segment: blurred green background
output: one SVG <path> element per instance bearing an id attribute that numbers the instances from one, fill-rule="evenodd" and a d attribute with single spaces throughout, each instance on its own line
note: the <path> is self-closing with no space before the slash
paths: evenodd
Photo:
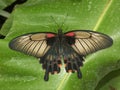
<path id="1" fill-rule="evenodd" d="M 120 35 L 120 1 L 118 0 L 62 0 L 29 0 L 23 4 L 15 6 L 14 9 L 10 15 L 8 15 L 1 10 L 15 1 L 16 0 L 0 0 L 0 15 L 9 16 L 0 30 L 0 34 L 7 36 L 3 39 L 0 39 L 0 90 L 74 90 L 120 90 L 120 54 L 119 56 L 120 50 L 120 39 L 119 41 Z M 82 80 L 77 78 L 76 74 L 70 74 L 66 73 L 63 66 L 61 72 L 57 75 L 50 75 L 50 79 L 47 83 L 43 79 L 44 75 L 44 71 L 36 58 L 9 49 L 8 44 L 12 38 L 22 34 L 33 32 L 57 32 L 59 27 L 55 24 L 55 20 L 59 26 L 62 24 L 65 19 L 64 26 L 63 24 L 62 28 L 64 32 L 77 29 L 82 30 L 92 30 L 104 33 L 108 35 L 112 38 L 114 42 L 113 46 L 107 49 L 102 50 L 88 56 L 85 59 L 84 66 L 80 68 L 83 74 Z M 53 16 L 54 20 L 50 17 Z"/>

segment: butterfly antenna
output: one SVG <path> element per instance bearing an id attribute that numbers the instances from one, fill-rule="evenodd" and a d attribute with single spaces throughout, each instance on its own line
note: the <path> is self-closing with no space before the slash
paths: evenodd
<path id="1" fill-rule="evenodd" d="M 67 18 L 68 14 L 67 13 L 64 19 L 61 24 L 60 26 L 56 21 L 52 15 L 51 17 L 59 29 L 61 29 L 63 26 Z"/>
<path id="2" fill-rule="evenodd" d="M 67 18 L 68 14 L 67 13 L 60 27 L 58 28 L 62 28 Z"/>
<path id="3" fill-rule="evenodd" d="M 59 26 L 57 22 L 56 22 L 53 16 L 51 16 L 51 17 L 57 26 L 58 28 Z"/>

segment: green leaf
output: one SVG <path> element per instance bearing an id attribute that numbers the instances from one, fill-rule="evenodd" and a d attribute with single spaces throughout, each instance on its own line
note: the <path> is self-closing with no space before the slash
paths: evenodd
<path id="1" fill-rule="evenodd" d="M 10 4 L 13 3 L 15 0 L 0 0 L 0 16 L 2 16 L 8 18 L 9 17 L 9 19 L 6 21 L 5 25 L 3 25 L 2 29 L 0 28 L 0 34 L 6 36 L 9 31 L 10 28 L 12 23 L 12 20 L 14 20 L 12 19 L 12 16 L 10 16 L 10 13 L 6 11 L 2 10 L 9 6 Z M 1 17 L 1 20 L 2 20 L 2 17 Z M 9 16 L 10 16 L 10 17 Z"/>
<path id="2" fill-rule="evenodd" d="M 79 90 L 110 90 L 111 88 L 120 89 L 119 83 L 120 59 L 119 52 L 120 54 L 120 45 L 119 41 L 120 43 L 119 37 L 120 39 L 119 31 L 120 25 L 120 11 L 119 7 L 120 5 L 120 1 L 116 0 L 103 0 L 99 1 L 93 0 L 65 0 L 67 1 L 61 0 L 62 1 L 56 0 L 46 0 L 42 1 L 40 0 L 36 0 L 36 2 L 33 0 L 29 0 L 23 5 L 21 5 L 17 6 L 12 14 L 13 18 L 11 19 L 13 23 L 9 26 L 11 26 L 8 31 L 4 29 L 1 33 L 4 32 L 8 33 L 5 39 L 4 40 L 0 40 L 0 88 L 3 90 L 29 90 L 74 90 L 72 89 Z M 64 67 L 62 67 L 62 69 L 60 73 L 56 75 L 50 75 L 50 79 L 47 83 L 43 79 L 44 75 L 44 71 L 39 63 L 35 57 L 29 56 L 23 54 L 9 49 L 8 44 L 11 39 L 19 35 L 32 32 L 43 32 L 41 31 L 48 32 L 57 32 L 57 31 L 60 27 L 61 25 L 64 32 L 66 32 L 70 30 L 81 29 L 90 30 L 94 30 L 110 35 L 113 39 L 114 43 L 112 47 L 109 48 L 90 55 L 85 58 L 84 66 L 80 68 L 83 74 L 83 78 L 82 79 L 78 79 L 75 72 L 75 74 L 67 74 L 64 69 Z M 6 26 L 7 27 L 8 23 Z M 109 77 L 111 78 L 106 78 Z"/>
<path id="3" fill-rule="evenodd" d="M 16 0 L 0 0 L 0 9 L 3 9 L 15 1 Z"/>

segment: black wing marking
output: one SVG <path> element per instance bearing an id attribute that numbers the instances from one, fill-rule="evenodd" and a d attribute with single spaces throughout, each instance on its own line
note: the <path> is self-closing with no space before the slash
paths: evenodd
<path id="1" fill-rule="evenodd" d="M 42 66 L 44 70 L 45 68 L 45 73 L 44 80 L 47 81 L 49 80 L 49 73 L 53 74 L 61 72 L 60 71 L 61 61 L 61 57 L 59 51 L 59 41 L 54 43 L 53 44 L 51 47 L 44 56 L 40 58 L 40 63 L 42 63 Z M 53 40 L 53 38 L 49 39 L 48 40 L 52 41 L 50 40 L 56 41 L 54 40 L 56 39 Z"/>
<path id="2" fill-rule="evenodd" d="M 26 54 L 31 55 L 36 57 L 40 57 L 44 56 L 46 52 L 50 49 L 51 46 L 47 44 L 47 42 L 46 38 L 47 40 L 46 35 L 48 33 L 34 33 L 36 34 L 30 33 L 32 34 L 26 34 L 18 37 L 14 39 L 9 43 L 9 47 L 14 50 L 22 52 Z"/>
<path id="3" fill-rule="evenodd" d="M 64 43 L 62 47 L 63 47 L 63 54 L 65 66 L 66 72 L 72 72 L 73 73 L 77 71 L 77 74 L 78 78 L 82 78 L 82 74 L 80 70 L 80 66 L 83 66 L 83 60 L 84 62 L 83 56 L 82 56 L 75 52 L 75 51 L 69 44 L 65 43 Z"/>
<path id="4" fill-rule="evenodd" d="M 48 51 L 43 57 L 41 57 L 40 63 L 42 63 L 42 66 L 44 70 L 45 68 L 45 73 L 44 80 L 47 81 L 49 80 L 49 73 L 54 74 L 54 73 L 58 73 L 60 72 L 61 60 L 62 55 L 63 57 L 65 66 L 66 72 L 71 72 L 73 73 L 77 71 L 77 74 L 78 78 L 82 78 L 82 74 L 80 70 L 80 66 L 84 65 L 83 64 L 83 60 L 84 60 L 82 56 L 77 54 L 71 46 L 65 42 L 63 42 L 61 50 L 60 51 L 60 47 L 59 49 L 60 42 L 58 41 L 54 43 Z M 62 52 L 62 53 L 59 52 L 63 51 Z"/>
<path id="5" fill-rule="evenodd" d="M 104 49 L 111 46 L 113 44 L 113 40 L 108 36 L 104 34 L 93 31 L 83 30 L 77 30 L 72 32 L 76 35 L 74 36 L 75 40 L 73 45 L 72 43 L 72 47 L 78 54 L 79 52 L 79 54 L 84 56 L 97 51 L 103 49 Z"/>

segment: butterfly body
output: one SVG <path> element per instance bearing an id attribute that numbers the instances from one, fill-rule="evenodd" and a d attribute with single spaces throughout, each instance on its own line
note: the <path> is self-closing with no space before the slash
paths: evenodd
<path id="1" fill-rule="evenodd" d="M 43 69 L 47 69 L 46 70 L 45 80 L 48 80 L 48 74 L 51 73 L 53 74 L 57 72 L 58 74 L 60 71 L 60 67 L 62 63 L 61 62 L 62 57 L 63 57 L 65 65 L 66 71 L 69 72 L 73 72 L 77 71 L 79 72 L 78 75 L 80 79 L 81 77 L 82 76 L 80 71 L 79 68 L 81 64 L 82 66 L 82 61 L 83 61 L 82 57 L 80 58 L 79 59 L 80 55 L 76 54 L 78 53 L 74 51 L 72 47 L 71 49 L 71 45 L 74 44 L 75 40 L 74 36 L 72 34 L 72 38 L 70 34 L 70 36 L 65 36 L 64 32 L 63 34 L 62 31 L 63 30 L 58 30 L 58 34 L 56 36 L 52 35 L 50 35 L 54 37 L 52 37 L 48 36 L 47 40 L 47 44 L 52 46 L 51 47 L 48 51 L 42 58 L 41 56 L 41 61 L 39 62 L 43 64 Z M 53 43 L 51 44 L 51 41 L 55 43 Z M 48 66 L 48 62 L 50 63 Z M 43 62 L 47 61 L 46 62 L 46 63 Z M 48 69 L 45 68 L 49 67 L 48 68 Z M 80 63 L 79 61 L 80 59 Z"/>
<path id="2" fill-rule="evenodd" d="M 46 32 L 32 33 L 23 35 L 13 39 L 8 46 L 12 49 L 22 52 L 26 54 L 31 55 L 35 57 L 40 58 L 40 63 L 42 64 L 42 68 L 45 69 L 45 73 L 44 80 L 47 81 L 49 80 L 49 73 L 53 74 L 58 73 L 60 72 L 60 68 L 62 64 L 62 60 L 61 62 L 62 58 L 63 60 L 66 72 L 73 72 L 71 73 L 77 72 L 78 79 L 82 77 L 82 74 L 80 70 L 80 67 L 83 66 L 84 56 L 85 56 L 94 52 L 98 51 L 98 50 L 106 48 L 112 45 L 113 42 L 111 38 L 108 36 L 104 34 L 93 31 L 87 30 L 75 30 L 64 33 L 63 33 L 61 29 L 60 30 L 59 28 L 58 33 Z"/>

